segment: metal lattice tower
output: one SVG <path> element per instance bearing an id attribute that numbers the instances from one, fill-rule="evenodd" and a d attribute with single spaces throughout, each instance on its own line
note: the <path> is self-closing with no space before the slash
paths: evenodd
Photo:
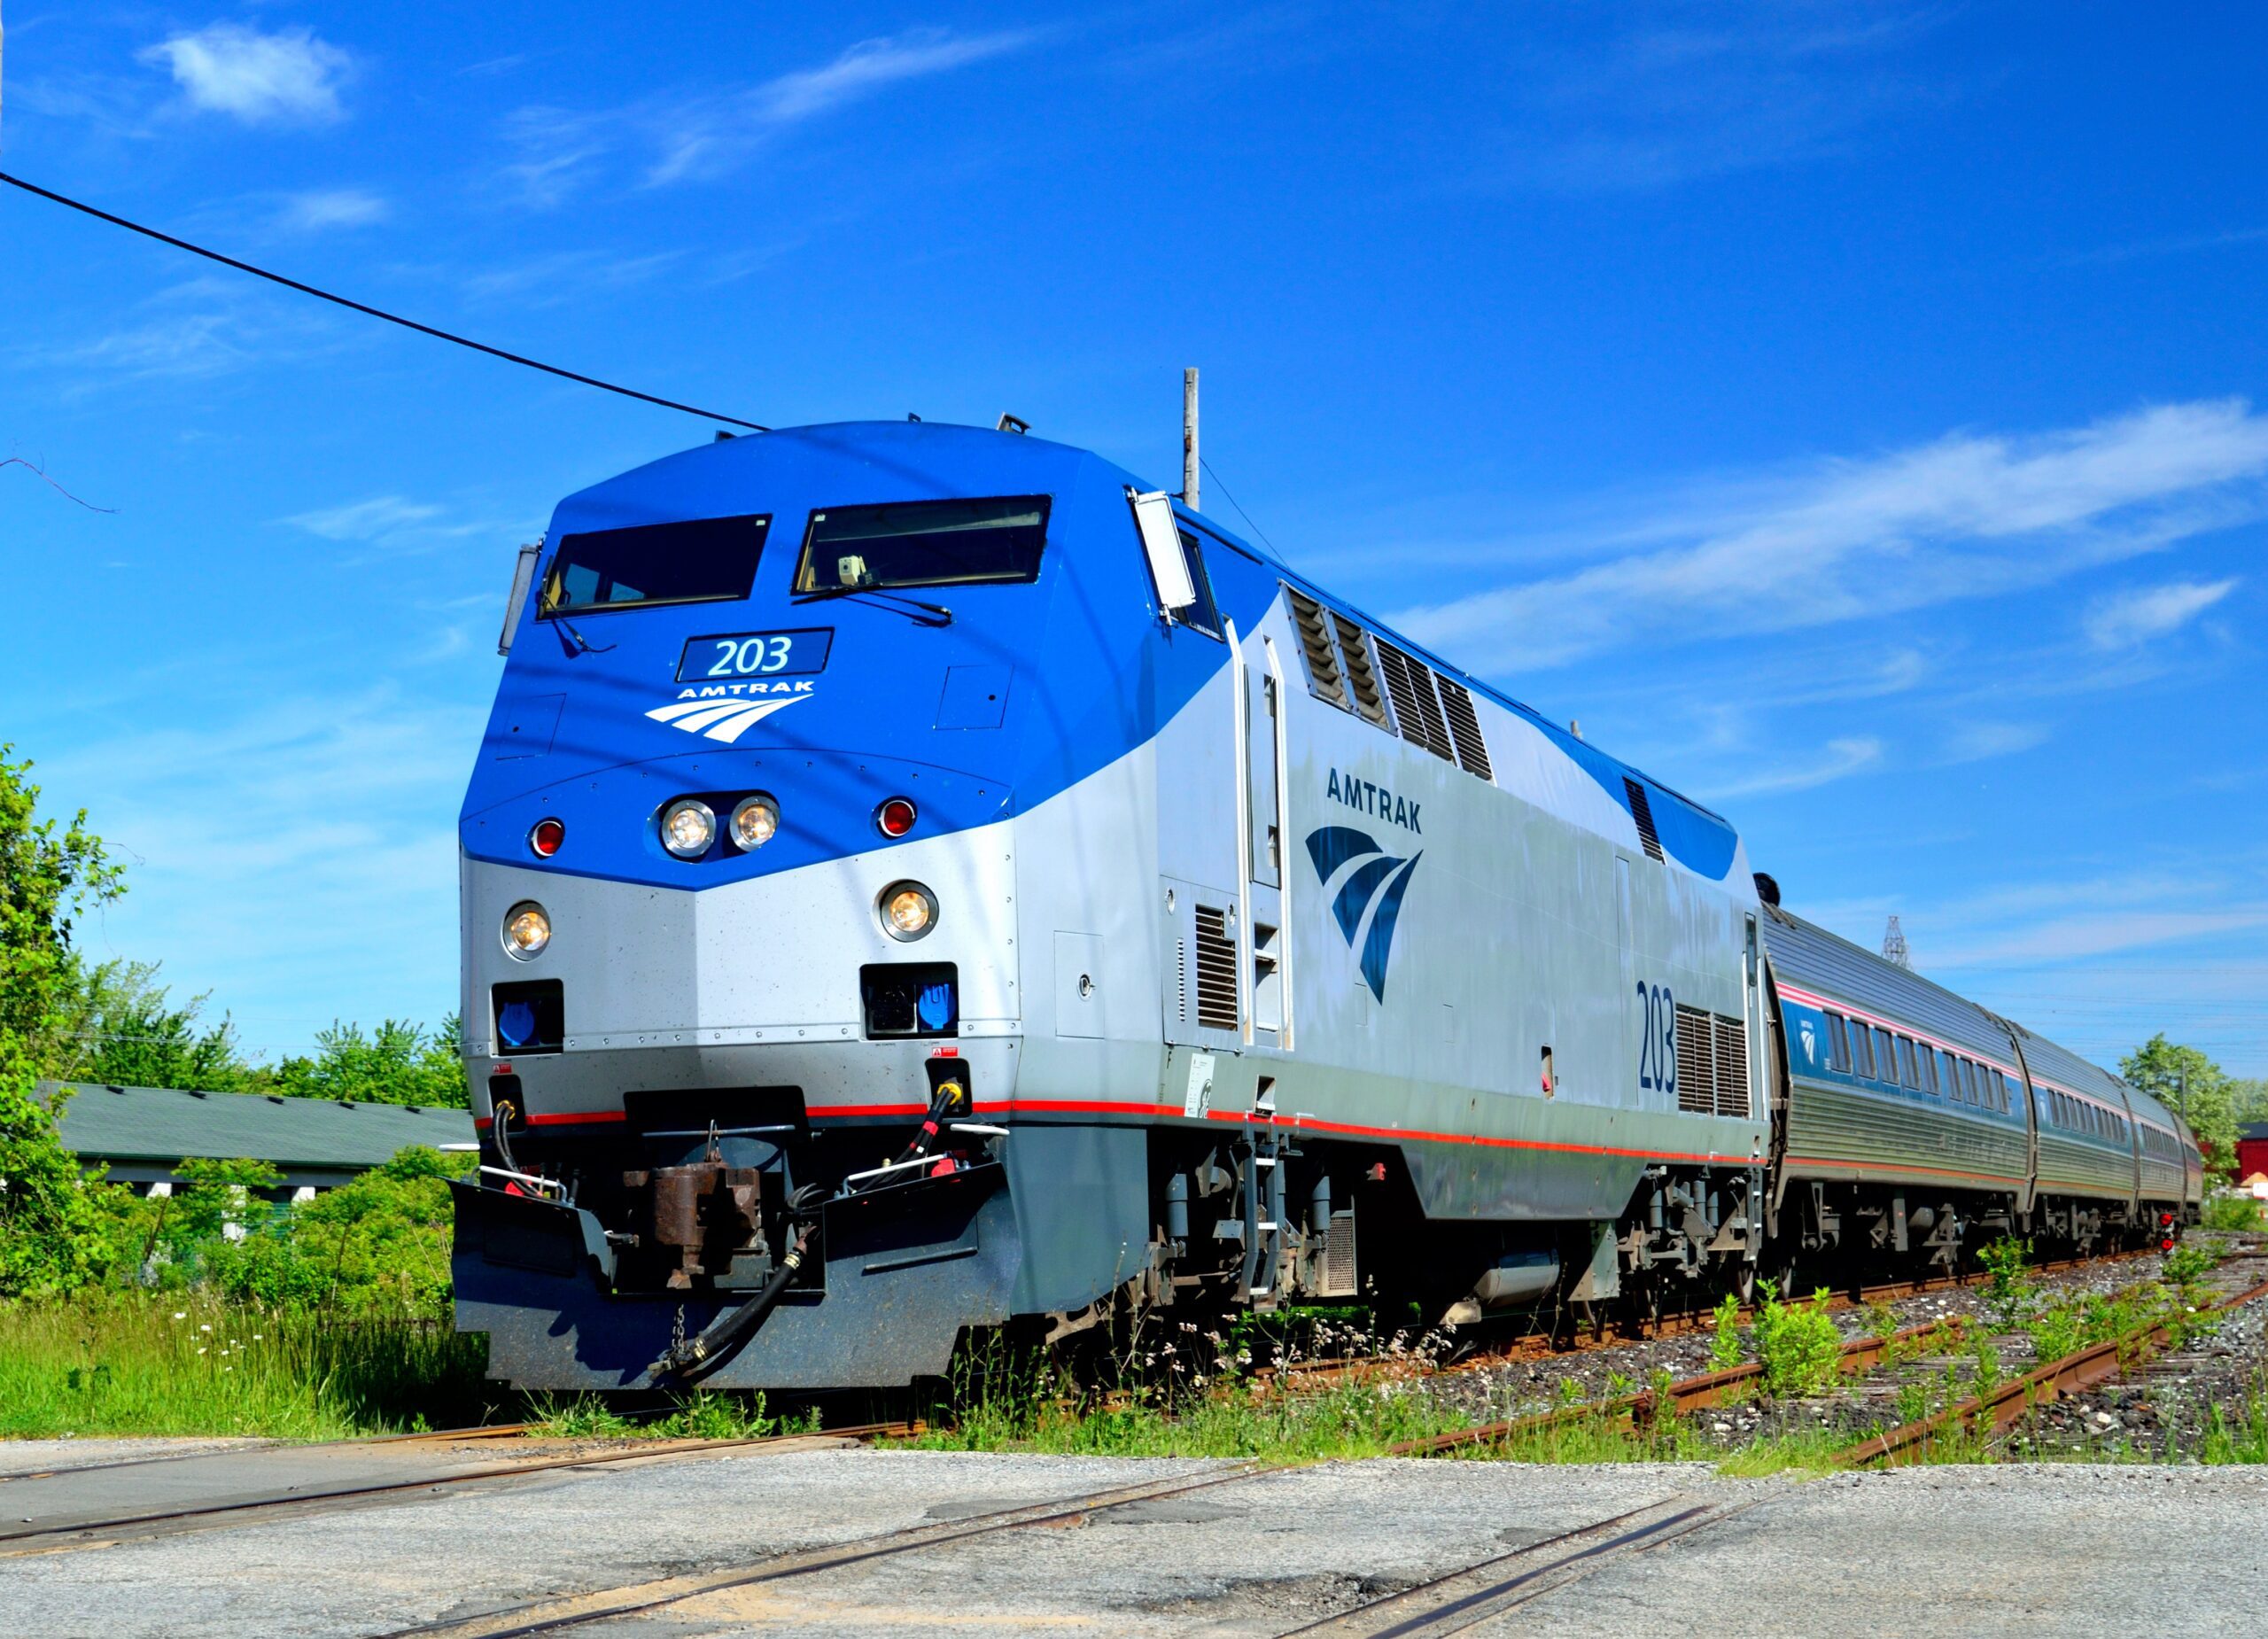
<path id="1" fill-rule="evenodd" d="M 1881 949 L 1882 957 L 1903 968 L 1911 968 L 1909 947 L 1901 928 L 1899 916 L 1893 913 L 1889 918 Z"/>

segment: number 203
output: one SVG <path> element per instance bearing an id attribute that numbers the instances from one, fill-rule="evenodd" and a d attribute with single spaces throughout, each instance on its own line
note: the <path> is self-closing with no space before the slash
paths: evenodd
<path id="1" fill-rule="evenodd" d="M 1674 997 L 1667 987 L 1640 983 L 1635 988 L 1643 1016 L 1637 1087 L 1642 1091 L 1658 1091 L 1674 1094 L 1676 1089 L 1675 1026 Z"/>
<path id="2" fill-rule="evenodd" d="M 718 656 L 705 674 L 710 677 L 758 675 L 779 672 L 789 664 L 793 644 L 792 635 L 759 635 L 740 640 L 724 639 L 713 640 Z"/>

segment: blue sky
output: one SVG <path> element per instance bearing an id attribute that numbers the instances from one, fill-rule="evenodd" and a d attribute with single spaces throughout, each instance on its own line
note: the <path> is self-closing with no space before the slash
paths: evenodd
<path id="1" fill-rule="evenodd" d="M 2262 13 L 2239 5 L 1345 6 L 927 7 L 166 8 L 17 3 L 7 16 L 5 167 L 36 182 L 495 343 L 759 422 L 1020 416 L 1169 484 L 1177 481 L 1179 368 L 1203 367 L 1207 456 L 1290 561 L 1736 821 L 1794 907 L 1869 945 L 1898 913 L 1920 968 L 2105 1061 L 2158 1028 L 2268 1075 L 2268 675 L 2260 644 L 2268 475 Z M 0 207 L 0 445 L 106 513 L 79 507 L 21 465 L 0 469 L 0 558 L 16 591 L 0 678 L 0 734 L 38 760 L 53 804 L 88 806 L 133 866 L 133 893 L 87 931 L 94 952 L 158 959 L 270 1054 L 304 1046 L 332 1018 L 439 1017 L 454 999 L 454 813 L 499 664 L 492 649 L 513 554 L 565 492 L 709 435 L 708 425 L 511 369 L 276 291 L 10 191 Z M 1244 526 L 1216 482 L 1207 510 Z"/>

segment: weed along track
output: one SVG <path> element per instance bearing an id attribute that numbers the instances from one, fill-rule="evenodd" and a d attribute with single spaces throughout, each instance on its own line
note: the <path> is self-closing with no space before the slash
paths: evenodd
<path id="1" fill-rule="evenodd" d="M 1966 1435 L 1970 1441 L 1984 1441 L 2010 1428 L 2046 1402 L 2082 1392 L 2140 1367 L 2149 1356 L 2176 1342 L 2177 1332 L 2268 1297 L 2268 1281 L 2260 1281 L 2182 1317 L 2150 1318 L 2118 1335 L 2096 1341 L 1983 1392 L 1861 1441 L 1834 1455 L 1837 1466 L 1848 1467 L 1913 1460 L 1926 1454 L 1932 1441 Z"/>

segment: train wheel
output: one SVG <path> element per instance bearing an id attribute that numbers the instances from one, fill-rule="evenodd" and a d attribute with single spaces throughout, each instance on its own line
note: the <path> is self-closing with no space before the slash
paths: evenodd
<path id="1" fill-rule="evenodd" d="M 1758 1276 L 1758 1265 L 1756 1262 L 1744 1259 L 1736 1262 L 1733 1281 L 1733 1293 L 1738 1302 L 1744 1307 L 1753 1305 Z"/>

